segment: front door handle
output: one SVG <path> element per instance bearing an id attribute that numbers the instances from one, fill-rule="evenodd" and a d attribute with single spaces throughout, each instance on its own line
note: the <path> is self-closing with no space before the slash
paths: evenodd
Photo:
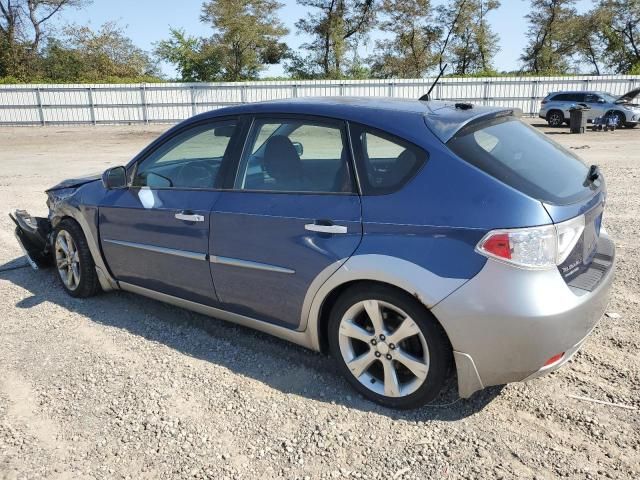
<path id="1" fill-rule="evenodd" d="M 175 214 L 175 218 L 179 220 L 193 222 L 204 222 L 204 216 L 202 215 L 195 214 L 189 211 L 182 211 Z"/>
<path id="2" fill-rule="evenodd" d="M 305 230 L 322 233 L 335 234 L 346 234 L 348 230 L 346 226 L 332 224 L 331 222 L 315 222 L 317 223 L 305 224 Z"/>

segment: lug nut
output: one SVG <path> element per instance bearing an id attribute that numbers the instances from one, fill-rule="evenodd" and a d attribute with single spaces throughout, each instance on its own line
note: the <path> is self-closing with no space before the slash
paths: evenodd
<path id="1" fill-rule="evenodd" d="M 396 348 L 395 344 L 391 343 L 390 342 L 389 347 L 392 351 L 393 350 Z"/>
<path id="2" fill-rule="evenodd" d="M 392 356 L 389 354 L 387 354 L 386 357 L 387 360 L 392 360 Z"/>
<path id="3" fill-rule="evenodd" d="M 375 354 L 375 355 L 378 359 L 381 355 L 381 353 L 376 351 Z"/>
<path id="4" fill-rule="evenodd" d="M 377 340 L 375 338 L 371 340 L 371 344 L 375 346 L 377 344 Z"/>
<path id="5" fill-rule="evenodd" d="M 380 334 L 379 338 L 380 338 L 381 341 L 384 341 L 386 337 L 385 336 L 384 334 Z"/>

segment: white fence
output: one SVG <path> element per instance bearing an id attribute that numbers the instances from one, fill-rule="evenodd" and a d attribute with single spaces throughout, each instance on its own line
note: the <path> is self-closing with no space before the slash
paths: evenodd
<path id="1" fill-rule="evenodd" d="M 308 96 L 391 96 L 417 99 L 427 91 L 433 78 L 412 80 L 287 81 L 263 81 L 239 83 L 194 83 L 62 85 L 0 85 L 0 125 L 173 123 L 202 112 L 230 105 L 266 100 Z M 588 90 L 605 91 L 620 95 L 640 85 L 640 76 L 618 75 L 614 76 L 458 78 L 443 78 L 432 93 L 434 99 L 463 100 L 479 104 L 520 108 L 526 114 L 537 114 L 541 99 L 549 92 L 563 90 Z"/>

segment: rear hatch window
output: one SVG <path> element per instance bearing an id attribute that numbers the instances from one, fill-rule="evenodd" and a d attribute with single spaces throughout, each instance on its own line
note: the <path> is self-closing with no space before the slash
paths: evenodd
<path id="1" fill-rule="evenodd" d="M 464 160 L 523 193 L 545 203 L 564 205 L 578 202 L 591 197 L 600 186 L 598 181 L 591 183 L 586 183 L 588 168 L 577 156 L 549 139 L 544 135 L 515 117 L 501 117 L 485 121 L 475 122 L 463 128 L 447 142 L 448 147 Z"/>
<path id="2" fill-rule="evenodd" d="M 512 117 L 503 117 L 472 124 L 462 129 L 446 144 L 461 158 L 514 188 L 542 202 L 556 224 L 584 215 L 584 226 L 572 250 L 566 259 L 558 268 L 564 279 L 570 285 L 588 291 L 596 287 L 604 273 L 611 265 L 612 257 L 606 253 L 607 241 L 600 241 L 600 233 L 605 197 L 604 181 L 600 178 L 592 182 L 586 180 L 589 170 L 579 158 L 522 121 Z"/>

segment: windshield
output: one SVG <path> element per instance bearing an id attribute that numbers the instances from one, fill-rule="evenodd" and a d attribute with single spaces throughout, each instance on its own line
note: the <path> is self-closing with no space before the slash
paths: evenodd
<path id="1" fill-rule="evenodd" d="M 513 117 L 504 117 L 470 125 L 459 132 L 446 144 L 460 157 L 501 181 L 536 199 L 547 203 L 558 204 L 573 203 L 592 195 L 591 189 L 600 186 L 598 181 L 595 186 L 586 184 L 588 169 L 576 156 L 532 127 Z"/>
<path id="2" fill-rule="evenodd" d="M 617 101 L 619 97 L 613 96 L 612 94 L 608 93 L 599 93 L 599 94 L 605 101 L 609 103 L 613 103 Z"/>

